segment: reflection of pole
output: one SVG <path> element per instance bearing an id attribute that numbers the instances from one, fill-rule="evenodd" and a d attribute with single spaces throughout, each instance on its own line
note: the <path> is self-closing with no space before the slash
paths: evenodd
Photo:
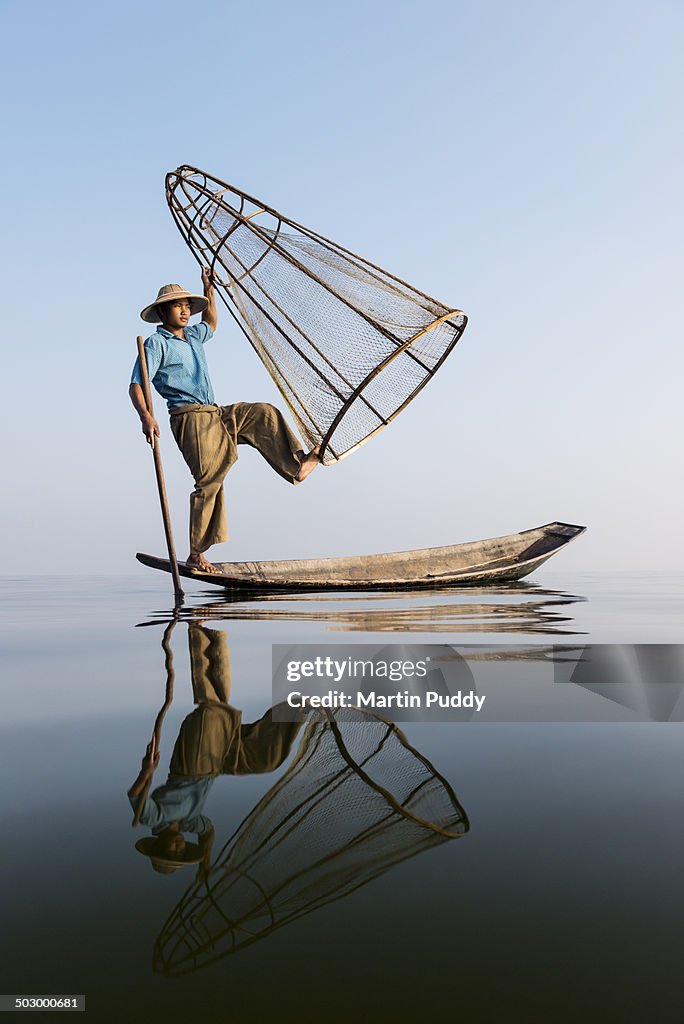
<path id="1" fill-rule="evenodd" d="M 160 747 L 161 729 L 165 714 L 173 699 L 175 673 L 173 665 L 173 653 L 170 643 L 170 637 L 176 623 L 175 619 L 166 626 L 161 644 L 165 654 L 166 683 L 165 700 L 156 718 L 151 743 L 151 754 L 152 760 Z M 132 824 L 134 828 L 139 822 L 151 786 L 154 770 L 153 769 L 138 798 L 138 802 Z"/>
<path id="2" fill-rule="evenodd" d="M 175 594 L 177 601 L 185 597 L 181 586 L 173 538 L 173 537 L 158 440 L 153 433 L 150 439 L 154 460 L 156 476 L 168 553 L 171 565 Z M 148 413 L 153 416 L 153 406 L 145 351 L 142 336 L 137 336 L 137 342 L 142 381 L 143 392 Z"/>

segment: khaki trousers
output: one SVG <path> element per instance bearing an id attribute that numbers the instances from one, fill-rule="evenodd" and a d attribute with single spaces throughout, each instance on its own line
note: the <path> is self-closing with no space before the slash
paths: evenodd
<path id="1" fill-rule="evenodd" d="M 203 552 L 213 545 L 228 540 L 228 533 L 223 486 L 224 478 L 238 457 L 237 445 L 247 444 L 255 448 L 279 475 L 293 484 L 300 467 L 299 457 L 295 453 L 302 447 L 278 409 L 267 403 L 238 403 L 222 407 L 214 405 L 188 405 L 170 411 L 171 430 L 195 481 L 195 488 L 190 497 L 190 552 Z"/>
<path id="2" fill-rule="evenodd" d="M 273 708 L 255 723 L 242 723 L 242 712 L 228 703 L 230 694 L 230 657 L 225 632 L 190 623 L 188 631 L 189 650 L 194 701 L 199 705 L 182 723 L 170 762 L 169 777 L 188 777 L 250 774 L 271 772 L 281 765 L 290 752 L 307 714 L 303 711 L 296 722 L 273 721 Z"/>
<path id="3" fill-rule="evenodd" d="M 290 752 L 306 716 L 302 712 L 300 721 L 293 722 L 273 721 L 273 709 L 269 710 L 261 719 L 253 723 L 242 723 L 242 711 L 229 705 L 206 703 L 198 706 L 182 723 L 173 751 L 169 768 L 169 778 L 178 777 L 261 774 L 273 771 L 283 763 Z"/>

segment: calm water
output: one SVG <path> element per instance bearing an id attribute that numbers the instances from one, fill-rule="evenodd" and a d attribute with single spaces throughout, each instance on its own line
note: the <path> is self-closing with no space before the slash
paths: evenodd
<path id="1" fill-rule="evenodd" d="M 280 643 L 498 644 L 505 671 L 532 671 L 534 649 L 552 644 L 676 644 L 684 641 L 684 576 L 611 574 L 568 577 L 539 573 L 536 582 L 484 590 L 225 601 L 221 592 L 195 586 L 173 621 L 167 578 L 148 573 L 129 578 L 6 579 L 1 583 L 2 613 L 3 933 L 0 993 L 86 993 L 89 1020 L 145 1020 L 166 1012 L 207 1021 L 413 1021 L 421 1016 L 472 1021 L 682 1021 L 680 947 L 684 837 L 684 729 L 676 722 L 574 722 L 405 723 L 402 737 L 376 720 L 338 724 L 309 720 L 292 736 L 243 732 L 243 750 L 252 752 L 237 773 L 216 778 L 202 809 L 216 830 L 203 873 L 193 864 L 163 875 L 133 845 L 151 829 L 132 826 L 127 793 L 165 703 L 159 730 L 161 757 L 151 788 L 163 785 L 177 736 L 205 745 L 208 729 L 191 734 L 188 722 L 200 699 L 242 710 L 244 724 L 258 721 L 271 705 L 271 644 Z M 585 706 L 601 698 L 583 691 Z"/>

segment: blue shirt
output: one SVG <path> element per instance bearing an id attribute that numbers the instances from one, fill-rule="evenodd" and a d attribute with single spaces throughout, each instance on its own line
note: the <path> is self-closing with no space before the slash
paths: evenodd
<path id="1" fill-rule="evenodd" d="M 201 812 L 215 778 L 211 777 L 170 780 L 164 785 L 156 789 L 147 797 L 140 819 L 140 824 L 151 828 L 154 834 L 158 834 L 172 822 L 177 821 L 181 822 L 181 829 L 201 835 L 211 826 L 211 822 Z M 129 800 L 134 811 L 137 805 L 137 798 L 129 796 Z"/>
<path id="2" fill-rule="evenodd" d="M 184 328 L 184 341 L 160 326 L 144 343 L 150 381 L 161 396 L 166 400 L 169 409 L 190 404 L 216 404 L 210 378 L 203 344 L 213 336 L 213 331 L 204 321 Z M 130 383 L 142 384 L 139 357 L 135 363 Z"/>

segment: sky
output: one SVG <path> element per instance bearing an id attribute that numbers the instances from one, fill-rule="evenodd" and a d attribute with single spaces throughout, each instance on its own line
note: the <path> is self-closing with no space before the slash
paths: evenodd
<path id="1" fill-rule="evenodd" d="M 184 163 L 204 168 L 469 315 L 467 332 L 432 382 L 388 428 L 353 455 L 292 490 L 249 450 L 226 480 L 231 541 L 211 553 L 222 560 L 335 555 L 439 545 L 515 532 L 555 520 L 587 525 L 589 530 L 553 566 L 582 571 L 682 569 L 682 335 L 679 313 L 682 223 L 682 5 L 678 0 L 547 3 L 542 0 L 349 0 L 343 6 L 302 1 L 240 3 L 51 3 L 0 2 L 4 54 L 0 98 L 5 154 L 1 167 L 6 379 L 2 574 L 136 572 L 135 551 L 163 554 L 164 544 L 151 456 L 126 393 L 143 309 L 169 280 L 199 291 L 198 267 L 169 216 L 164 197 L 164 174 Z M 225 310 L 207 353 L 218 402 L 282 401 L 259 361 Z M 155 408 L 179 554 L 186 555 L 189 479 L 157 395 Z"/>

